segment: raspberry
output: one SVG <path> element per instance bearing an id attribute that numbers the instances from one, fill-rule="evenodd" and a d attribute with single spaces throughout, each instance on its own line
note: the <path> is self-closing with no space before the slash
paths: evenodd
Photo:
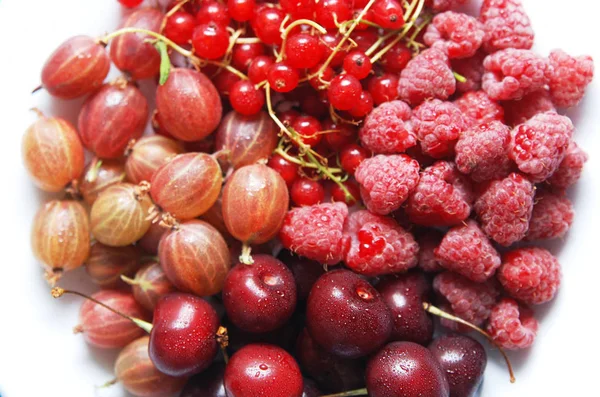
<path id="1" fill-rule="evenodd" d="M 446 99 L 456 91 L 456 80 L 450 67 L 447 55 L 443 52 L 433 47 L 422 52 L 413 58 L 401 72 L 398 87 L 399 98 L 413 106 L 417 105 L 429 98 Z"/>
<path id="2" fill-rule="evenodd" d="M 363 126 L 359 132 L 359 136 L 364 147 L 375 153 L 402 153 L 408 148 L 416 145 L 417 141 L 411 125 L 409 121 L 411 117 L 412 113 L 410 106 L 400 100 L 395 100 L 390 102 L 386 102 L 376 107 L 365 119 Z"/>
<path id="3" fill-rule="evenodd" d="M 495 53 L 485 58 L 484 63 L 485 72 L 482 78 L 482 87 L 492 100 L 503 100 L 518 99 L 529 93 L 542 89 L 548 82 L 552 74 L 552 68 L 547 60 L 540 57 L 530 50 L 506 49 Z"/>
<path id="4" fill-rule="evenodd" d="M 588 159 L 587 154 L 581 149 L 578 146 L 574 141 L 571 141 L 564 157 L 558 168 L 548 181 L 552 186 L 561 189 L 565 189 L 576 183 L 580 177 L 585 163 Z"/>
<path id="5" fill-rule="evenodd" d="M 548 251 L 542 248 L 536 247 L 530 247 L 516 249 L 505 254 L 502 265 L 498 271 L 498 278 L 505 290 L 510 296 L 527 304 L 541 304 L 552 300 L 556 294 L 560 285 L 561 273 L 561 267 L 557 259 Z"/>
<path id="6" fill-rule="evenodd" d="M 339 202 L 293 208 L 287 214 L 279 235 L 281 241 L 284 247 L 300 255 L 324 264 L 336 264 L 342 260 L 349 247 L 350 242 L 348 238 L 343 235 L 343 226 L 349 211 L 346 204 Z"/>
<path id="7" fill-rule="evenodd" d="M 475 221 L 471 220 L 465 224 L 457 226 L 448 231 L 435 251 L 435 256 L 440 265 L 446 269 L 462 275 L 472 281 L 480 283 L 489 279 L 500 265 L 501 261 L 499 254 L 494 248 L 484 233 Z"/>
<path id="8" fill-rule="evenodd" d="M 525 240 L 541 240 L 558 238 L 562 238 L 570 228 L 573 221 L 574 213 L 571 201 L 563 195 L 556 194 L 538 191 L 535 197 L 535 202 L 527 234 Z"/>
<path id="9" fill-rule="evenodd" d="M 450 226 L 458 224 L 467 218 L 471 211 L 472 196 L 471 187 L 468 179 L 460 174 L 453 163 L 444 161 L 439 161 L 422 171 L 419 183 L 407 201 L 406 212 L 411 222 L 425 226 Z"/>
<path id="10" fill-rule="evenodd" d="M 464 174 L 468 174 L 474 181 L 479 182 L 506 177 L 510 172 L 513 163 L 508 156 L 508 149 L 510 141 L 510 128 L 499 121 L 492 121 L 492 122 L 479 125 L 466 130 L 460 137 L 455 148 L 456 155 L 455 159 L 456 165 L 459 171 Z"/>
<path id="11" fill-rule="evenodd" d="M 441 12 L 456 8 L 466 3 L 467 0 L 426 0 L 425 4 L 429 7 L 435 12 Z"/>
<path id="12" fill-rule="evenodd" d="M 522 240 L 527 232 L 533 207 L 534 191 L 534 186 L 528 179 L 516 173 L 512 173 L 504 179 L 491 182 L 475 202 L 474 208 L 479 218 L 482 229 L 490 238 L 502 245 L 508 246 L 515 242 Z"/>
<path id="13" fill-rule="evenodd" d="M 449 156 L 454 153 L 454 147 L 462 131 L 466 130 L 466 123 L 460 109 L 451 102 L 444 102 L 438 99 L 435 99 L 425 102 L 418 106 L 414 111 L 412 121 L 415 132 L 420 142 L 420 146 L 424 154 L 436 158 L 441 158 Z"/>
<path id="14" fill-rule="evenodd" d="M 435 257 L 434 251 L 439 245 L 443 237 L 442 233 L 434 229 L 430 229 L 425 232 L 417 235 L 417 241 L 420 247 L 419 254 L 419 260 L 418 264 L 419 268 L 425 272 L 439 272 L 444 270 L 440 265 Z"/>
<path id="15" fill-rule="evenodd" d="M 474 126 L 481 123 L 487 123 L 493 121 L 504 121 L 504 108 L 496 102 L 490 99 L 488 95 L 483 91 L 471 91 L 473 92 L 468 92 L 453 102 L 462 112 L 468 126 Z"/>
<path id="16" fill-rule="evenodd" d="M 485 34 L 483 46 L 486 52 L 490 53 L 508 48 L 525 49 L 532 49 L 534 38 L 534 33 L 529 19 L 522 5 L 520 0 L 484 0 L 480 12 L 480 20 L 484 25 Z"/>
<path id="17" fill-rule="evenodd" d="M 402 272 L 416 266 L 418 261 L 417 255 L 419 247 L 412 235 L 401 227 L 391 218 L 373 214 L 365 210 L 360 210 L 349 215 L 344 228 L 345 235 L 352 242 L 345 258 L 345 262 L 348 267 L 357 273 L 369 276 L 374 276 Z"/>
<path id="18" fill-rule="evenodd" d="M 373 157 L 365 160 L 360 164 L 355 173 L 355 177 L 357 181 L 361 186 L 361 196 L 367 208 L 372 212 L 383 215 L 386 215 L 398 209 L 418 184 L 420 167 L 418 162 L 406 155 L 377 155 Z"/>
<path id="19" fill-rule="evenodd" d="M 568 108 L 577 105 L 583 97 L 587 85 L 592 81 L 594 73 L 594 64 L 591 56 L 585 56 L 573 57 L 561 50 L 555 50 L 550 53 L 549 60 L 553 68 L 553 73 L 549 81 L 550 93 L 554 104 L 558 107 Z"/>
<path id="20" fill-rule="evenodd" d="M 538 328 L 538 322 L 533 316 L 533 310 L 520 305 L 512 299 L 504 298 L 494 306 L 491 312 L 487 330 L 490 335 L 500 346 L 506 349 L 516 350 L 530 347 L 534 343 Z"/>
<path id="21" fill-rule="evenodd" d="M 452 272 L 447 271 L 437 275 L 434 279 L 433 284 L 435 292 L 441 296 L 450 306 L 453 314 L 475 325 L 480 326 L 487 320 L 494 305 L 499 295 L 499 291 L 493 281 L 488 281 L 484 283 L 476 283 Z M 453 322 L 444 322 L 443 325 L 456 330 L 464 329 Z"/>
<path id="22" fill-rule="evenodd" d="M 558 168 L 564 157 L 573 133 L 574 127 L 570 119 L 554 112 L 546 112 L 536 115 L 524 123 L 517 126 L 511 132 L 511 140 L 509 150 L 509 157 L 515 161 L 520 171 L 528 175 L 532 182 L 542 182 L 549 178 Z"/>
<path id="23" fill-rule="evenodd" d="M 436 15 L 427 29 L 423 37 L 425 44 L 433 48 L 436 48 L 448 54 L 449 59 L 460 58 L 468 58 L 474 56 L 482 43 L 484 35 L 483 25 L 475 18 L 463 13 L 448 11 L 443 13 Z"/>
<path id="24" fill-rule="evenodd" d="M 518 100 L 507 101 L 502 103 L 505 113 L 505 118 L 507 125 L 514 126 L 521 124 L 538 114 L 556 110 L 549 95 L 548 91 L 544 89 L 529 94 Z"/>
<path id="25" fill-rule="evenodd" d="M 466 79 L 465 82 L 456 81 L 456 93 L 463 93 L 471 91 L 476 91 L 481 89 L 481 85 L 482 77 L 485 71 L 483 65 L 483 61 L 486 55 L 482 51 L 478 51 L 473 57 L 469 58 L 451 60 L 451 64 L 452 70 Z"/>

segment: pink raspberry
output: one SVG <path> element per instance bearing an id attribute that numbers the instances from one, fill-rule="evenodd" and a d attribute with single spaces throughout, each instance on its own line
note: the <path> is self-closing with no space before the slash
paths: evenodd
<path id="1" fill-rule="evenodd" d="M 510 296 L 527 304 L 541 304 L 552 300 L 556 294 L 560 285 L 561 275 L 561 267 L 557 259 L 548 251 L 539 247 L 529 247 L 516 249 L 505 254 L 503 258 L 503 262 L 497 274 L 498 279 L 506 291 Z"/>
<path id="2" fill-rule="evenodd" d="M 434 279 L 433 284 L 435 292 L 441 296 L 450 306 L 452 314 L 456 315 L 466 321 L 478 326 L 483 325 L 485 321 L 489 318 L 491 310 L 498 298 L 499 294 L 499 290 L 492 280 L 482 283 L 477 283 L 452 272 L 447 271 L 437 275 Z M 459 324 L 449 321 L 442 324 L 454 330 L 465 330 L 465 328 L 456 326 Z"/>
<path id="3" fill-rule="evenodd" d="M 543 89 L 529 94 L 518 100 L 505 101 L 502 105 L 504 109 L 506 123 L 510 126 L 515 126 L 523 123 L 538 114 L 556 110 L 554 106 L 547 90 Z"/>
<path id="4" fill-rule="evenodd" d="M 361 186 L 361 196 L 367 208 L 372 212 L 377 214 L 386 215 L 398 209 L 418 184 L 420 167 L 418 162 L 406 155 L 377 155 L 361 162 L 355 173 L 355 177 L 357 181 Z"/>
<path id="5" fill-rule="evenodd" d="M 573 57 L 561 50 L 555 50 L 550 53 L 549 60 L 553 68 L 553 73 L 549 82 L 550 92 L 552 100 L 557 107 L 562 107 L 566 108 L 576 106 L 584 96 L 585 90 L 593 78 L 594 72 L 594 64 L 591 56 L 585 56 Z"/>
<path id="6" fill-rule="evenodd" d="M 496 121 L 504 122 L 504 110 L 500 104 L 490 99 L 488 95 L 483 91 L 473 91 L 466 93 L 454 101 L 454 103 L 462 112 L 468 126 L 474 126 L 478 124 Z"/>
<path id="7" fill-rule="evenodd" d="M 451 66 L 453 71 L 466 79 L 465 82 L 456 81 L 456 93 L 463 93 L 471 91 L 476 91 L 481 89 L 481 85 L 482 77 L 485 71 L 483 65 L 483 61 L 486 55 L 482 51 L 478 51 L 473 57 L 461 59 L 455 59 L 451 60 Z"/>
<path id="8" fill-rule="evenodd" d="M 448 231 L 435 251 L 435 256 L 440 265 L 446 269 L 462 275 L 472 281 L 480 283 L 485 281 L 492 277 L 501 263 L 500 256 L 479 226 L 476 221 L 470 220 L 466 224 L 453 227 Z"/>
<path id="9" fill-rule="evenodd" d="M 505 100 L 518 99 L 529 93 L 542 89 L 548 82 L 552 74 L 552 68 L 547 60 L 537 55 L 533 52 L 529 50 L 519 50 L 513 48 L 499 51 L 486 57 L 484 61 L 484 67 L 486 71 L 482 78 L 482 87 L 492 100 Z"/>
<path id="10" fill-rule="evenodd" d="M 418 267 L 425 272 L 432 273 L 444 270 L 440 265 L 435 257 L 434 251 L 439 245 L 443 237 L 442 233 L 434 229 L 427 229 L 426 231 L 417 235 L 417 241 L 420 246 Z"/>
<path id="11" fill-rule="evenodd" d="M 524 349 L 530 347 L 534 342 L 538 329 L 538 322 L 534 317 L 531 309 L 518 304 L 515 300 L 508 298 L 504 298 L 494 306 L 490 314 L 489 322 L 487 330 L 490 335 L 502 348 L 513 350 Z"/>
<path id="12" fill-rule="evenodd" d="M 395 100 L 390 102 L 386 102 L 376 107 L 366 118 L 362 127 L 358 133 L 364 147 L 375 153 L 402 153 L 408 148 L 416 145 L 417 141 L 411 125 L 410 120 L 412 113 L 410 106 L 400 100 Z"/>
<path id="13" fill-rule="evenodd" d="M 474 208 L 479 218 L 482 229 L 490 238 L 502 245 L 507 246 L 523 239 L 527 232 L 533 207 L 534 195 L 534 186 L 527 178 L 513 172 L 507 177 L 501 180 L 497 180 L 490 183 L 475 202 Z"/>
<path id="14" fill-rule="evenodd" d="M 574 130 L 574 126 L 569 118 L 553 112 L 546 112 L 536 115 L 524 123 L 517 126 L 511 132 L 511 140 L 509 148 L 509 157 L 514 160 L 520 171 L 528 175 L 530 180 L 537 183 L 545 181 L 557 170 L 565 155 Z"/>
<path id="15" fill-rule="evenodd" d="M 349 212 L 346 204 L 339 202 L 292 208 L 288 211 L 279 234 L 280 239 L 284 247 L 300 255 L 324 264 L 336 264 L 343 260 L 350 243 L 349 238 L 343 235 L 343 226 Z"/>
<path id="16" fill-rule="evenodd" d="M 510 172 L 513 165 L 512 161 L 508 158 L 508 149 L 510 141 L 510 129 L 500 121 L 492 121 L 492 122 L 479 125 L 466 130 L 460 137 L 455 148 L 456 155 L 455 159 L 456 165 L 459 171 L 464 174 L 468 174 L 474 181 L 479 182 L 506 177 Z"/>
<path id="17" fill-rule="evenodd" d="M 462 131 L 466 130 L 466 123 L 460 109 L 451 102 L 444 102 L 438 99 L 434 99 L 429 101 L 424 102 L 414 110 L 412 121 L 415 133 L 417 134 L 423 153 L 434 158 L 441 158 L 449 156 L 454 153 L 454 147 Z"/>
<path id="18" fill-rule="evenodd" d="M 524 9 L 520 0 L 484 0 L 480 12 L 480 20 L 484 25 L 485 35 L 483 45 L 484 49 L 489 53 L 509 48 L 524 49 L 532 49 L 534 38 L 534 33 L 529 19 Z"/>
<path id="19" fill-rule="evenodd" d="M 344 233 L 351 242 L 350 247 L 345 258 L 345 262 L 348 267 L 357 273 L 369 276 L 375 276 L 403 272 L 417 265 L 419 247 L 412 235 L 401 227 L 391 218 L 373 214 L 365 210 L 360 210 L 349 215 L 344 228 Z"/>
<path id="20" fill-rule="evenodd" d="M 588 155 L 573 141 L 571 141 L 568 147 L 565 155 L 557 170 L 553 174 L 548 181 L 552 186 L 561 189 L 565 189 L 571 186 L 577 182 L 581 176 L 584 165 L 588 159 Z"/>
<path id="21" fill-rule="evenodd" d="M 418 185 L 407 201 L 406 212 L 411 222 L 425 226 L 450 226 L 458 224 L 467 218 L 471 211 L 471 205 L 473 198 L 470 183 L 467 178 L 460 174 L 453 163 L 444 161 L 439 161 L 423 171 Z"/>
<path id="22" fill-rule="evenodd" d="M 425 4 L 429 7 L 435 12 L 441 12 L 457 8 L 461 5 L 465 4 L 467 0 L 426 0 Z"/>
<path id="23" fill-rule="evenodd" d="M 574 210 L 571 202 L 566 196 L 538 190 L 535 197 L 535 202 L 527 234 L 525 240 L 540 240 L 562 238 L 570 228 L 574 217 Z"/>
<path id="24" fill-rule="evenodd" d="M 448 54 L 449 59 L 460 58 L 468 58 L 474 56 L 482 43 L 484 35 L 483 25 L 475 18 L 463 13 L 448 11 L 443 13 L 437 14 L 429 25 L 423 37 L 425 44 L 431 47 L 436 48 Z"/>
<path id="25" fill-rule="evenodd" d="M 431 98 L 446 99 L 456 91 L 456 81 L 449 64 L 448 56 L 443 52 L 435 48 L 431 48 L 423 51 L 412 59 L 402 71 L 398 85 L 398 92 L 401 99 L 413 106 L 415 106 L 427 99 Z"/>

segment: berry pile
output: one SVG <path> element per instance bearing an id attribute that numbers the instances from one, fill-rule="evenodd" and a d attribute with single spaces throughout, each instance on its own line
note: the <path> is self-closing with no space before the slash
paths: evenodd
<path id="1" fill-rule="evenodd" d="M 488 359 L 482 344 L 463 334 L 476 329 L 501 351 L 515 380 L 504 350 L 530 348 L 539 326 L 531 307 L 548 302 L 559 293 L 562 266 L 551 252 L 531 243 L 566 237 L 575 215 L 565 191 L 579 179 L 588 156 L 573 140 L 575 126 L 561 111 L 579 104 L 593 76 L 593 59 L 556 50 L 547 56 L 531 51 L 535 36 L 521 0 L 483 0 L 479 16 L 456 11 L 467 0 L 285 0 L 171 1 L 165 8 L 141 7 L 142 0 L 118 0 L 129 9 L 120 29 L 99 38 L 76 35 L 59 46 L 42 68 L 40 88 L 59 99 L 85 98 L 76 124 L 40 113 L 23 138 L 23 159 L 33 181 L 41 190 L 64 195 L 42 205 L 32 224 L 32 250 L 44 268 L 55 298 L 71 293 L 85 298 L 76 330 L 94 348 L 122 349 L 114 365 L 116 380 L 135 396 L 292 397 L 369 395 L 373 397 L 470 397 L 479 388 Z M 82 266 L 100 290 L 90 296 L 56 286 L 64 274 Z M 124 75 L 105 83 L 111 63 Z M 139 84 L 154 86 L 155 96 L 146 98 Z M 433 315 L 441 317 L 441 331 L 435 340 Z M 143 134 L 149 121 L 154 133 Z"/>

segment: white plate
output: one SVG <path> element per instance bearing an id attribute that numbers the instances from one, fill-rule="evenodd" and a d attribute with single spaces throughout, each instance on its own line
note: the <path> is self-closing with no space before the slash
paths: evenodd
<path id="1" fill-rule="evenodd" d="M 78 102 L 53 101 L 44 91 L 31 95 L 30 90 L 38 85 L 40 69 L 49 53 L 68 37 L 78 34 L 98 35 L 114 29 L 119 23 L 121 9 L 116 0 L 0 0 L 0 128 L 2 140 L 0 161 L 2 177 L 0 244 L 2 256 L 0 280 L 0 394 L 4 397 L 56 396 L 79 397 L 126 395 L 118 386 L 106 391 L 93 388 L 112 378 L 112 362 L 116 353 L 97 351 L 86 346 L 81 337 L 72 335 L 71 329 L 77 323 L 78 299 L 68 299 L 58 302 L 51 298 L 40 268 L 30 254 L 29 233 L 31 219 L 44 197 L 29 181 L 21 164 L 20 143 L 22 134 L 35 117 L 28 109 L 35 106 L 48 113 L 74 119 Z M 510 354 L 516 370 L 517 384 L 509 384 L 503 362 L 492 352 L 482 391 L 482 397 L 581 396 L 600 395 L 597 386 L 600 350 L 594 331 L 598 330 L 597 300 L 600 278 L 598 233 L 600 201 L 600 79 L 598 75 L 581 106 L 570 114 L 577 128 L 575 139 L 591 155 L 582 180 L 570 193 L 577 211 L 575 223 L 566 240 L 551 248 L 559 257 L 564 269 L 563 285 L 555 302 L 537 309 L 541 327 L 535 346 L 529 351 Z M 600 28 L 598 3 L 588 0 L 523 0 L 536 32 L 536 50 L 545 55 L 553 48 L 562 48 L 573 54 L 590 53 L 600 64 Z M 84 272 L 68 276 L 68 285 L 86 284 Z"/>

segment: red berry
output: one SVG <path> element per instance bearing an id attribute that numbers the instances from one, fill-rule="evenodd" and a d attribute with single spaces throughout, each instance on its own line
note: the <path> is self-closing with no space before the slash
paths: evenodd
<path id="1" fill-rule="evenodd" d="M 329 106 L 329 102 L 327 100 L 326 95 L 321 95 L 321 93 L 316 93 L 318 94 L 304 96 L 301 101 L 300 105 L 302 111 L 308 115 L 312 116 L 319 119 L 324 117 L 328 115 Z"/>
<path id="2" fill-rule="evenodd" d="M 357 133 L 356 128 L 348 124 L 342 123 L 338 124 L 329 119 L 322 122 L 322 127 L 324 132 L 324 137 L 325 141 L 330 148 L 337 151 L 348 144 L 355 142 L 357 137 Z"/>
<path id="3" fill-rule="evenodd" d="M 281 0 L 280 5 L 282 9 L 292 16 L 293 19 L 312 19 L 316 3 L 315 0 Z"/>
<path id="4" fill-rule="evenodd" d="M 256 58 L 265 54 L 265 46 L 261 43 L 243 43 L 235 45 L 232 50 L 232 65 L 239 70 L 244 71 L 248 70 L 250 63 Z"/>
<path id="5" fill-rule="evenodd" d="M 412 120 L 414 130 L 420 142 L 422 152 L 427 155 L 434 158 L 443 158 L 454 154 L 454 147 L 461 133 L 465 130 L 467 126 L 462 113 L 460 109 L 451 102 L 444 102 L 437 99 L 424 102 L 414 110 Z"/>
<path id="6" fill-rule="evenodd" d="M 315 66 L 320 62 L 323 55 L 323 48 L 320 44 L 318 38 L 312 35 L 305 33 L 298 33 L 288 37 L 285 49 L 285 57 L 288 63 L 293 67 L 300 69 L 311 68 Z"/>
<path id="7" fill-rule="evenodd" d="M 262 108 L 265 102 L 265 97 L 263 89 L 258 89 L 248 80 L 238 80 L 232 87 L 229 94 L 229 99 L 233 109 L 242 114 L 247 116 L 257 114 Z"/>
<path id="8" fill-rule="evenodd" d="M 276 63 L 270 67 L 268 77 L 269 85 L 276 91 L 285 93 L 294 90 L 298 85 L 300 77 L 297 70 L 284 61 Z"/>
<path id="9" fill-rule="evenodd" d="M 466 79 L 466 81 L 462 82 L 456 81 L 456 93 L 463 93 L 471 91 L 476 91 L 481 89 L 481 81 L 485 70 L 483 66 L 483 60 L 487 54 L 480 50 L 473 57 L 460 59 L 455 59 L 451 60 L 451 66 L 453 71 Z"/>
<path id="10" fill-rule="evenodd" d="M 369 157 L 369 153 L 366 149 L 362 147 L 357 144 L 352 143 L 343 147 L 340 151 L 340 162 L 343 169 L 349 174 L 353 174 L 362 162 Z"/>
<path id="11" fill-rule="evenodd" d="M 187 44 L 192 39 L 192 35 L 196 26 L 196 21 L 194 16 L 184 11 L 177 11 L 168 18 L 163 33 L 164 35 L 171 40 L 180 45 Z"/>
<path id="12" fill-rule="evenodd" d="M 270 68 L 274 63 L 274 59 L 269 56 L 262 55 L 254 58 L 250 63 L 248 67 L 248 77 L 252 83 L 257 84 L 263 81 L 267 80 L 268 74 Z"/>
<path id="13" fill-rule="evenodd" d="M 365 117 L 370 114 L 374 107 L 373 103 L 373 99 L 371 95 L 367 90 L 363 90 L 358 98 L 356 103 L 348 112 L 353 118 L 361 119 Z"/>
<path id="14" fill-rule="evenodd" d="M 228 95 L 232 88 L 235 83 L 241 80 L 239 76 L 223 68 L 217 75 L 212 78 L 212 80 L 218 92 L 222 95 Z"/>
<path id="15" fill-rule="evenodd" d="M 374 101 L 375 105 L 379 105 L 383 103 L 395 100 L 398 96 L 398 86 L 399 78 L 393 74 L 389 73 L 381 76 L 374 77 L 369 81 L 368 85 L 368 89 L 372 96 Z"/>
<path id="16" fill-rule="evenodd" d="M 371 28 L 366 30 L 360 31 L 357 30 L 353 31 L 350 37 L 357 45 L 356 50 L 363 52 L 367 51 L 374 43 L 378 40 L 379 36 L 376 29 Z M 355 9 L 357 6 L 357 1 L 355 1 Z"/>
<path id="17" fill-rule="evenodd" d="M 436 48 L 447 53 L 450 59 L 457 58 L 468 58 L 474 56 L 477 51 L 482 44 L 485 32 L 481 23 L 475 18 L 466 14 L 457 12 L 447 11 L 436 15 L 427 29 L 423 37 L 425 42 L 428 46 Z"/>
<path id="18" fill-rule="evenodd" d="M 405 22 L 404 20 L 403 9 L 401 4 L 395 0 L 377 0 L 371 9 L 372 21 L 386 29 L 398 29 L 403 26 Z"/>
<path id="19" fill-rule="evenodd" d="M 308 206 L 318 204 L 324 201 L 325 193 L 322 184 L 317 181 L 305 178 L 300 178 L 293 183 L 290 192 L 292 201 L 298 206 Z"/>
<path id="20" fill-rule="evenodd" d="M 443 269 L 439 264 L 435 256 L 434 251 L 439 245 L 443 237 L 443 234 L 435 229 L 425 229 L 427 230 L 417 235 L 417 241 L 420 247 L 419 254 L 419 261 L 418 265 L 421 270 L 428 273 L 434 273 L 442 271 Z"/>
<path id="21" fill-rule="evenodd" d="M 328 95 L 329 101 L 333 107 L 339 110 L 349 110 L 354 106 L 362 91 L 362 87 L 358 79 L 350 75 L 340 75 L 334 78 L 331 82 L 328 89 Z"/>
<path id="22" fill-rule="evenodd" d="M 500 346 L 506 349 L 516 350 L 530 347 L 534 342 L 538 329 L 538 321 L 534 318 L 532 309 L 519 305 L 514 299 L 504 298 L 493 308 L 490 315 L 490 320 L 487 329 L 488 332 Z"/>
<path id="23" fill-rule="evenodd" d="M 504 110 L 502 106 L 496 102 L 491 100 L 487 94 L 483 91 L 471 91 L 473 92 L 468 92 L 453 102 L 462 112 L 467 124 L 474 127 L 480 124 L 487 123 L 494 121 L 504 122 Z"/>
<path id="24" fill-rule="evenodd" d="M 315 21 L 326 29 L 336 29 L 337 27 L 336 23 L 341 23 L 352 18 L 352 13 L 351 2 L 347 0 L 321 0 L 316 4 L 315 11 Z"/>
<path id="25" fill-rule="evenodd" d="M 228 12 L 227 5 L 224 4 L 217 1 L 210 1 L 206 3 L 203 3 L 196 15 L 196 20 L 197 24 L 207 24 L 213 22 L 219 25 L 226 27 L 230 24 L 230 18 Z"/>
<path id="26" fill-rule="evenodd" d="M 311 116 L 299 116 L 293 122 L 291 126 L 293 130 L 299 134 L 302 142 L 314 148 L 321 140 L 323 136 L 319 133 L 322 129 L 321 123 L 315 118 Z"/>
<path id="27" fill-rule="evenodd" d="M 516 126 L 524 123 L 533 117 L 541 113 L 551 111 L 555 112 L 556 109 L 547 90 L 543 89 L 529 94 L 517 100 L 505 101 L 501 102 L 504 109 L 506 122 L 508 126 Z"/>
<path id="28" fill-rule="evenodd" d="M 411 117 L 412 113 L 410 106 L 403 102 L 398 100 L 384 103 L 375 108 L 366 118 L 362 127 L 359 132 L 359 136 L 364 147 L 376 153 L 401 153 L 405 151 L 409 148 L 416 145 L 417 141 L 412 125 L 409 121 Z"/>
<path id="29" fill-rule="evenodd" d="M 345 57 L 343 63 L 343 67 L 346 72 L 360 80 L 364 79 L 366 77 L 371 73 L 372 67 L 370 59 L 363 51 L 356 50 L 349 53 Z"/>
<path id="30" fill-rule="evenodd" d="M 268 45 L 280 45 L 282 41 L 281 33 L 280 29 L 286 14 L 281 9 L 267 6 L 262 6 L 257 8 L 251 21 L 251 25 L 257 37 L 264 43 Z"/>
<path id="31" fill-rule="evenodd" d="M 294 181 L 299 177 L 298 173 L 299 169 L 298 165 L 287 160 L 278 154 L 274 154 L 269 160 L 267 165 L 271 168 L 278 172 L 282 177 L 288 186 L 291 187 Z"/>
<path id="32" fill-rule="evenodd" d="M 508 48 L 525 49 L 531 49 L 533 45 L 534 35 L 530 21 L 523 7 L 521 0 L 484 0 L 482 4 L 479 19 L 484 25 L 485 34 L 483 46 L 486 52 L 491 53 Z"/>
<path id="33" fill-rule="evenodd" d="M 281 112 L 277 115 L 284 125 L 289 126 L 300 116 L 300 113 L 293 109 L 289 109 L 289 110 Z"/>
<path id="34" fill-rule="evenodd" d="M 144 1 L 142 0 L 118 0 L 120 4 L 121 4 L 126 7 L 131 8 L 133 8 L 138 6 Z"/>
<path id="35" fill-rule="evenodd" d="M 556 106 L 566 108 L 575 106 L 580 102 L 584 95 L 586 88 L 593 79 L 594 71 L 594 64 L 591 56 L 585 56 L 573 57 L 561 50 L 555 50 L 550 53 L 549 59 L 553 69 L 549 84 L 551 97 L 553 102 Z"/>
<path id="36" fill-rule="evenodd" d="M 408 63 L 412 58 L 413 54 L 406 46 L 404 43 L 400 42 L 396 44 L 387 52 L 384 55 L 381 59 L 381 64 L 384 70 L 388 73 L 399 73 L 406 67 Z"/>
<path id="37" fill-rule="evenodd" d="M 195 53 L 202 58 L 211 59 L 219 59 L 226 53 L 229 45 L 229 34 L 226 28 L 213 22 L 201 25 L 199 25 L 193 30 L 192 43 Z"/>
<path id="38" fill-rule="evenodd" d="M 307 74 L 316 76 L 309 79 L 309 83 L 314 89 L 319 91 L 325 89 L 328 83 L 332 81 L 335 76 L 335 72 L 329 65 L 319 74 L 321 75 L 316 75 L 320 70 L 322 65 L 320 64 L 314 67 L 309 69 Z"/>
<path id="39" fill-rule="evenodd" d="M 328 33 L 321 35 L 320 39 L 320 43 L 323 49 L 322 62 L 325 62 L 336 47 L 341 39 L 339 35 L 332 33 Z M 342 65 L 345 55 L 347 51 L 343 45 L 334 56 L 330 64 L 331 68 L 336 68 Z"/>
<path id="40" fill-rule="evenodd" d="M 567 150 L 564 158 L 555 172 L 548 180 L 551 185 L 560 189 L 565 189 L 571 186 L 577 182 L 581 176 L 583 167 L 588 158 L 587 154 L 581 149 L 577 145 L 574 141 L 571 141 Z"/>
<path id="41" fill-rule="evenodd" d="M 342 183 L 346 189 L 350 194 L 351 197 L 346 197 L 346 194 L 342 188 L 338 184 L 334 183 L 331 184 L 331 190 L 330 190 L 333 201 L 338 202 L 343 202 L 350 206 L 354 205 L 359 200 L 360 196 L 360 192 L 359 187 L 355 182 L 351 180 L 347 180 Z"/>
<path id="42" fill-rule="evenodd" d="M 542 191 L 537 191 L 535 198 L 535 202 L 529 225 L 529 229 L 525 238 L 527 240 L 541 240 L 558 238 L 562 238 L 570 228 L 573 221 L 574 214 L 572 202 L 566 196 Z"/>

